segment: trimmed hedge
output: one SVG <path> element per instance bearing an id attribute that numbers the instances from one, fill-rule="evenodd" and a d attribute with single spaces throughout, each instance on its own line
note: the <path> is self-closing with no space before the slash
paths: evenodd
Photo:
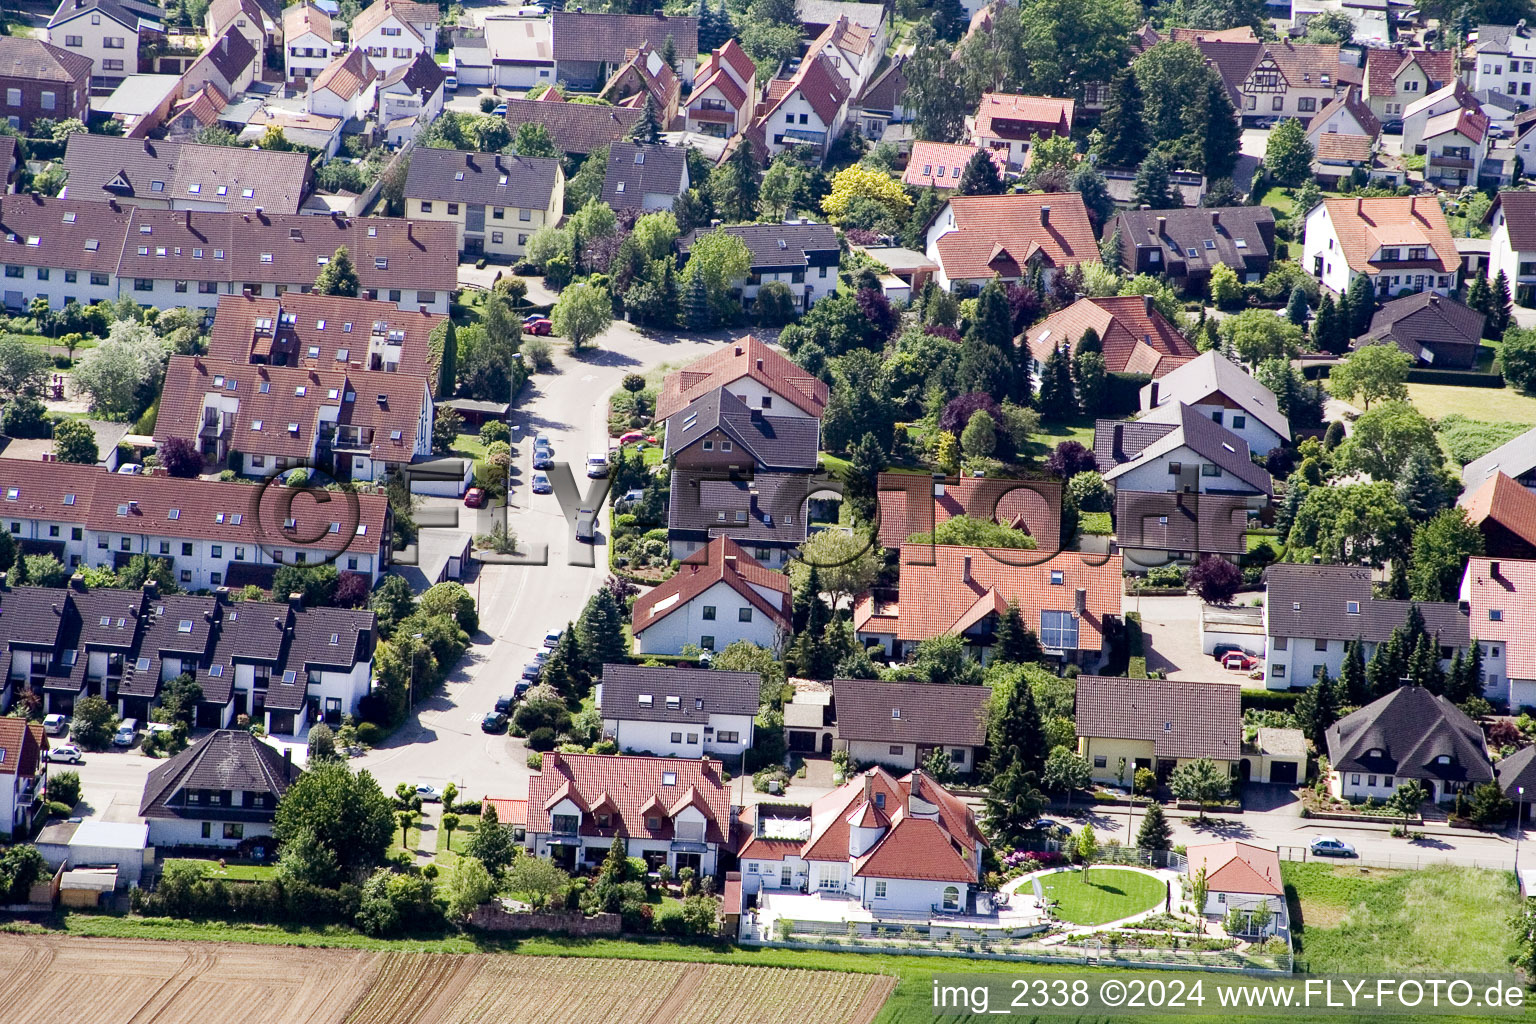
<path id="1" fill-rule="evenodd" d="M 1110 372 L 1106 376 L 1106 385 L 1102 402 L 1098 415 L 1107 418 L 1132 414 L 1140 410 L 1140 389 L 1152 381 L 1151 375 Z"/>
<path id="2" fill-rule="evenodd" d="M 1409 383 L 1500 389 L 1506 388 L 1506 383 L 1502 375 L 1468 370 L 1449 370 L 1422 368 L 1409 369 L 1406 379 Z"/>
<path id="3" fill-rule="evenodd" d="M 1272 710 L 1293 713 L 1295 705 L 1302 691 L 1297 690 L 1275 691 L 1255 691 L 1243 690 L 1240 697 L 1240 708 L 1244 711 L 1251 709 L 1262 710 Z"/>

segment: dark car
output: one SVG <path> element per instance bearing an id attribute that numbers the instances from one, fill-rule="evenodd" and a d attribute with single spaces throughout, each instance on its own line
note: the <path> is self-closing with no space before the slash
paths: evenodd
<path id="1" fill-rule="evenodd" d="M 514 687 L 514 699 L 521 699 L 533 685 L 531 681 L 525 679 L 516 683 Z"/>
<path id="2" fill-rule="evenodd" d="M 481 723 L 482 731 L 489 733 L 498 733 L 505 729 L 508 721 L 507 715 L 498 711 L 492 711 L 484 716 Z"/>
<path id="3" fill-rule="evenodd" d="M 542 670 L 542 662 L 538 660 L 533 660 L 526 664 L 522 670 L 521 674 L 523 679 L 528 680 L 536 680 L 540 677 Z"/>
<path id="4" fill-rule="evenodd" d="M 1404 123 L 1402 119 L 1393 119 L 1382 122 L 1382 130 L 1383 134 L 1402 135 L 1404 128 Z"/>
<path id="5" fill-rule="evenodd" d="M 1220 661 L 1224 661 L 1227 656 L 1231 654 L 1252 654 L 1236 644 L 1224 643 L 1215 645 L 1212 655 L 1215 660 Z"/>
<path id="6" fill-rule="evenodd" d="M 494 705 L 494 712 L 503 714 L 510 713 L 517 697 L 513 695 L 502 695 L 497 698 Z"/>

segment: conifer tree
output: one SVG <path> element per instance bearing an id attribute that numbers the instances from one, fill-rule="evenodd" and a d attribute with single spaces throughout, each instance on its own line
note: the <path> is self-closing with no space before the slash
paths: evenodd
<path id="1" fill-rule="evenodd" d="M 996 165 L 990 154 L 984 150 L 978 150 L 965 165 L 957 192 L 963 196 L 986 196 L 1003 194 L 1004 184 Z"/>
<path id="2" fill-rule="evenodd" d="M 457 347 L 456 326 L 450 317 L 446 323 L 440 360 L 436 398 L 440 401 L 446 401 L 454 396 L 456 385 Z"/>
<path id="3" fill-rule="evenodd" d="M 632 141 L 649 144 L 657 144 L 660 140 L 661 127 L 653 96 L 648 92 L 645 99 L 641 117 L 630 131 L 629 137 Z M 670 35 L 667 42 L 671 42 Z"/>
<path id="4" fill-rule="evenodd" d="M 1143 850 L 1170 850 L 1172 846 L 1172 831 L 1160 804 L 1154 800 L 1149 803 L 1138 832 L 1137 847 Z"/>
<path id="5" fill-rule="evenodd" d="M 1042 418 L 1048 421 L 1060 421 L 1071 418 L 1076 413 L 1076 402 L 1072 387 L 1070 361 L 1064 345 L 1054 347 L 1042 367 L 1040 375 L 1039 407 Z"/>
<path id="6" fill-rule="evenodd" d="M 1505 272 L 1502 268 L 1493 281 L 1489 315 L 1489 326 L 1493 337 L 1501 339 L 1511 324 L 1513 305 L 1510 284 Z"/>
<path id="7" fill-rule="evenodd" d="M 1341 703 L 1351 706 L 1361 706 L 1369 702 L 1370 698 L 1362 640 L 1358 637 L 1347 644 L 1339 681 L 1341 690 Z"/>
<path id="8" fill-rule="evenodd" d="M 992 655 L 993 662 L 1021 664 L 1038 661 L 1042 654 L 1042 650 L 1035 634 L 1025 622 L 1017 604 L 1011 604 L 999 618 Z"/>
<path id="9" fill-rule="evenodd" d="M 1126 66 L 1115 73 L 1110 82 L 1109 96 L 1099 127 L 1101 134 L 1098 151 L 1101 162 L 1107 167 L 1126 168 L 1139 166 L 1146 157 L 1151 142 L 1149 126 L 1144 115 L 1142 93 L 1133 69 Z"/>
<path id="10" fill-rule="evenodd" d="M 709 303 L 707 287 L 702 274 L 696 274 L 687 282 L 683 295 L 683 324 L 689 331 L 704 331 L 714 327 L 714 315 Z"/>

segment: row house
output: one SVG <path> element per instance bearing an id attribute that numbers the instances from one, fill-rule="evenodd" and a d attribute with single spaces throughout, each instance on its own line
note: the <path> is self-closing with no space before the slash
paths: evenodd
<path id="1" fill-rule="evenodd" d="M 339 572 L 360 574 L 375 583 L 390 564 L 392 522 L 386 501 L 380 495 L 361 493 L 333 508 L 294 498 L 296 493 L 277 485 L 255 489 L 231 481 L 183 480 L 155 474 L 127 477 L 96 467 L 69 467 L 62 464 L 0 459 L 6 480 L 0 493 L 0 525 L 27 554 L 50 554 L 71 569 L 87 567 L 121 568 L 139 554 L 166 561 L 179 585 L 191 591 L 269 582 L 278 564 L 335 564 Z"/>
<path id="2" fill-rule="evenodd" d="M 733 815 L 722 763 L 717 760 L 630 756 L 626 757 L 552 752 L 545 754 L 540 772 L 528 780 L 526 839 L 528 850 L 568 871 L 596 869 L 608 855 L 615 837 L 623 836 L 629 857 L 643 859 L 652 872 L 665 865 L 674 874 L 690 868 L 701 878 L 716 874 L 721 848 L 730 848 Z"/>
<path id="3" fill-rule="evenodd" d="M 61 0 L 44 30 L 47 43 L 88 58 L 92 65 L 90 85 L 94 88 L 109 89 L 139 71 L 139 42 L 144 35 L 161 31 L 162 12 L 157 5 L 139 0 Z"/>
<path id="4" fill-rule="evenodd" d="M 1457 57 L 1454 51 L 1393 47 L 1367 49 L 1362 97 L 1374 116 L 1381 121 L 1400 120 L 1407 106 L 1458 79 Z"/>
<path id="5" fill-rule="evenodd" d="M 39 39 L 20 36 L 0 36 L 0 93 L 4 100 L 3 115 L 12 129 L 26 132 L 38 118 L 57 120 L 76 118 L 83 121 L 89 118 L 91 62 L 85 54 L 62 48 Z"/>
<path id="6" fill-rule="evenodd" d="M 376 0 L 354 19 L 349 29 L 349 45 L 355 49 L 361 49 L 378 71 L 385 74 L 411 62 L 423 51 L 430 56 L 435 52 L 441 15 L 437 5 L 412 2 L 408 0 Z"/>
<path id="7" fill-rule="evenodd" d="M 658 8 L 654 14 L 608 14 L 587 12 L 579 8 L 554 11 L 551 22 L 551 44 L 557 82 L 584 90 L 597 90 L 615 69 L 626 61 L 628 52 L 642 46 L 662 52 L 670 38 L 678 58 L 677 73 L 685 85 L 694 82 L 698 51 L 699 18 L 692 16 L 667 16 Z"/>
<path id="8" fill-rule="evenodd" d="M 1267 659 L 1265 685 L 1272 690 L 1309 687 L 1325 672 L 1332 678 L 1339 677 L 1348 643 L 1360 640 L 1367 662 L 1374 655 L 1375 649 L 1403 625 L 1415 606 L 1423 617 L 1427 631 L 1438 643 L 1441 663 L 1448 663 L 1456 651 L 1466 652 L 1470 641 L 1468 612 L 1456 602 L 1416 602 L 1373 598 L 1370 570 L 1359 566 L 1281 563 L 1265 569 L 1266 596 L 1264 622 Z"/>
<path id="9" fill-rule="evenodd" d="M 277 805 L 300 772 L 286 747 L 282 753 L 244 728 L 213 731 L 152 770 L 145 783 L 139 810 L 147 825 L 149 845 L 161 847 L 199 847 L 217 849 L 251 849 L 251 845 L 272 834 Z"/>
<path id="10" fill-rule="evenodd" d="M 1417 197 L 1325 199 L 1306 214 L 1302 260 L 1304 268 L 1335 294 L 1343 294 L 1357 277 L 1366 276 L 1378 296 L 1388 298 L 1407 292 L 1432 291 L 1447 295 L 1455 288 L 1460 259 L 1440 205 L 1433 198 Z M 1495 235 L 1494 253 L 1499 252 Z"/>
<path id="11" fill-rule="evenodd" d="M 413 155 L 404 188 L 406 210 L 411 216 L 452 229 L 457 241 L 457 250 L 472 259 L 483 255 L 518 258 L 525 252 L 528 239 L 537 229 L 560 221 L 566 180 L 557 158 L 508 156 L 423 147 Z"/>
<path id="12" fill-rule="evenodd" d="M 399 147 L 414 139 L 419 131 L 441 114 L 445 106 L 447 74 L 432 56 L 424 52 L 418 54 L 413 62 L 391 71 L 379 80 L 377 90 L 378 122 L 385 132 L 389 145 Z"/>
<path id="13" fill-rule="evenodd" d="M 168 368 L 156 430 L 157 442 L 172 437 L 195 438 L 207 463 L 225 466 L 240 475 L 261 478 L 294 466 L 318 465 L 338 480 L 375 483 L 430 452 L 434 409 L 429 378 L 423 375 L 350 369 L 259 365 L 199 356 L 173 356 Z M 276 325 L 257 322 L 256 331 L 272 331 Z"/>
<path id="14" fill-rule="evenodd" d="M 285 8 L 283 14 L 284 79 L 291 83 L 317 77 L 323 69 L 329 65 L 337 48 L 332 20 L 326 12 L 310 3 L 306 2 Z"/>
<path id="15" fill-rule="evenodd" d="M 303 153 L 240 149 L 187 142 L 124 138 L 84 133 L 71 134 L 65 148 L 64 163 L 69 183 L 60 196 L 76 200 L 115 201 L 123 205 L 155 209 L 194 210 L 223 213 L 263 211 L 269 215 L 298 214 L 313 183 L 308 157 Z"/>
<path id="16" fill-rule="evenodd" d="M 289 292 L 281 297 L 259 298 L 248 294 L 221 296 L 209 340 L 207 354 L 210 358 L 262 365 L 386 372 L 425 376 L 433 372 L 429 364 L 429 335 L 446 317 L 418 310 L 406 311 L 388 303 L 348 297 Z"/>
<path id="17" fill-rule="evenodd" d="M 197 727 L 227 728 L 242 714 L 272 734 L 299 738 L 317 721 L 340 723 L 370 690 L 377 624 L 373 612 L 338 608 L 304 608 L 296 595 L 285 603 L 229 600 L 227 591 L 213 596 L 162 595 L 152 583 L 143 590 L 88 589 L 77 574 L 67 588 L 6 587 L 0 580 L 0 606 L 7 620 L 24 619 L 0 638 L 0 664 L 7 668 L 5 698 L 13 701 L 25 691 L 42 696 L 46 712 L 69 715 L 78 699 L 92 695 L 107 700 L 121 717 L 148 718 L 163 683 L 187 673 L 202 687 L 202 696 L 194 713 Z"/>
<path id="18" fill-rule="evenodd" d="M 1294 43 L 1287 40 L 1262 46 L 1243 83 L 1241 113 L 1246 118 L 1297 117 L 1307 121 L 1340 94 L 1345 85 L 1361 83 L 1361 69 L 1348 63 L 1349 57 L 1335 44 Z"/>
<path id="19" fill-rule="evenodd" d="M 1528 303 L 1536 293 L 1536 192 L 1506 190 L 1499 192 L 1485 219 L 1491 230 L 1487 276 L 1491 281 L 1503 272 L 1510 285 L 1517 303 Z"/>
<path id="20" fill-rule="evenodd" d="M 1536 561 L 1479 555 L 1469 558 L 1459 587 L 1458 607 L 1468 621 L 1471 641 L 1480 644 L 1483 661 L 1483 694 L 1516 710 L 1536 706 L 1536 577 Z"/>
<path id="21" fill-rule="evenodd" d="M 759 101 L 759 89 L 756 76 L 756 65 L 733 38 L 710 53 L 700 64 L 686 107 L 684 126 L 686 130 L 720 138 L 729 138 L 745 130 L 749 126 Z"/>
<path id="22" fill-rule="evenodd" d="M 919 769 L 899 778 L 882 767 L 871 768 L 805 807 L 762 802 L 742 811 L 750 832 L 739 850 L 742 894 L 758 896 L 758 916 L 771 921 L 774 917 L 804 915 L 816 920 L 840 920 L 838 908 L 853 902 L 878 921 L 883 917 L 909 921 L 976 911 L 983 851 L 988 844 L 970 806 Z M 828 899 L 830 905 L 819 913 L 806 904 L 807 897 Z M 787 897 L 782 913 L 775 906 L 775 896 Z"/>
<path id="23" fill-rule="evenodd" d="M 750 311 L 762 284 L 778 282 L 787 286 L 799 311 L 807 311 L 816 301 L 836 293 L 841 252 L 835 228 L 831 224 L 811 223 L 804 219 L 780 224 L 734 225 L 711 228 L 696 228 L 677 241 L 681 265 L 686 265 L 692 246 L 701 238 L 717 230 L 739 238 L 748 249 L 751 259 L 747 276 L 731 283 L 732 294 Z"/>
<path id="24" fill-rule="evenodd" d="M 983 93 L 976 113 L 970 122 L 970 140 L 973 145 L 1004 154 L 1009 171 L 1019 172 L 1024 169 L 1026 155 L 1034 138 L 1046 138 L 1071 135 L 1075 105 L 1073 99 L 1065 99 L 997 93 Z"/>
<path id="25" fill-rule="evenodd" d="M 612 740 L 622 752 L 689 759 L 711 756 L 734 765 L 753 744 L 755 717 L 759 709 L 761 676 L 755 672 L 705 671 L 690 668 L 604 664 L 595 697 L 603 722 L 604 737 Z"/>
<path id="26" fill-rule="evenodd" d="M 1049 194 L 1015 194 L 996 196 L 953 196 L 940 209 L 925 234 L 924 254 L 939 267 L 936 279 L 941 287 L 961 295 L 975 295 L 991 279 L 1015 284 L 1029 279 L 1037 266 L 1047 286 L 1057 273 L 1075 265 L 1101 262 L 1100 251 L 1080 193 Z"/>

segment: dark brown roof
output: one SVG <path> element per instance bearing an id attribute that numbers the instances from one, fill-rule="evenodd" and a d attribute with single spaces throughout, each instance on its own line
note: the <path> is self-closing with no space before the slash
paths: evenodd
<path id="1" fill-rule="evenodd" d="M 559 161 L 548 157 L 529 157 L 418 147 L 412 156 L 404 191 L 405 198 L 416 200 L 437 200 L 470 204 L 540 210 L 547 209 L 561 177 Z"/>
<path id="2" fill-rule="evenodd" d="M 1165 456 L 1182 447 L 1186 447 L 1255 491 L 1267 494 L 1272 493 L 1272 479 L 1266 471 L 1251 460 L 1247 442 L 1194 407 L 1180 403 L 1177 413 L 1178 424 L 1170 432 L 1152 440 L 1118 465 L 1100 464 L 1099 471 L 1110 481 Z M 1099 430 L 1107 422 L 1102 420 L 1095 425 L 1095 451 L 1099 450 Z"/>
<path id="3" fill-rule="evenodd" d="M 67 196 L 71 199 L 118 199 L 131 202 L 136 198 L 168 202 L 193 196 L 202 201 L 221 203 L 230 211 L 250 212 L 260 207 L 269 215 L 297 213 L 307 195 L 310 179 L 309 158 L 302 152 L 284 152 L 77 133 L 69 137 L 63 162 L 68 174 Z"/>
<path id="4" fill-rule="evenodd" d="M 1452 298 L 1425 291 L 1386 302 L 1373 316 L 1369 332 L 1355 342 L 1355 346 L 1390 341 L 1415 359 L 1420 359 L 1426 349 L 1434 350 L 1444 346 L 1470 346 L 1474 348 L 1481 344 L 1485 316 Z"/>
<path id="5" fill-rule="evenodd" d="M 429 336 L 446 319 L 443 315 L 400 309 L 394 302 L 289 291 L 278 297 L 256 297 L 245 293 L 220 296 L 207 354 L 215 359 L 331 369 L 374 369 L 368 359 L 370 343 L 378 342 L 402 348 L 397 371 L 420 375 L 429 373 Z"/>
<path id="6" fill-rule="evenodd" d="M 232 24 L 217 41 L 213 43 L 194 64 L 193 68 L 202 65 L 210 66 L 223 78 L 224 82 L 232 86 L 237 82 L 245 71 L 259 56 L 249 39 Z"/>
<path id="7" fill-rule="evenodd" d="M 1207 758 L 1235 761 L 1241 754 L 1242 727 L 1239 687 L 1228 683 L 1202 683 L 1092 676 L 1079 676 L 1076 689 L 1076 730 L 1079 737 L 1152 741 L 1158 758 Z"/>
<path id="8" fill-rule="evenodd" d="M 781 224 L 729 225 L 718 229 L 743 240 L 751 255 L 753 269 L 777 267 L 836 266 L 839 260 L 839 248 L 835 228 L 828 223 L 785 223 Z M 711 228 L 697 228 L 677 241 L 681 252 L 686 256 L 699 239 L 712 233 Z"/>
<path id="9" fill-rule="evenodd" d="M 749 408 L 739 397 L 722 387 L 704 395 L 667 419 L 664 443 L 669 459 L 715 431 L 721 431 L 752 457 L 759 469 L 812 470 L 818 462 L 820 419 L 802 416 L 770 416 Z"/>
<path id="10" fill-rule="evenodd" d="M 1405 778 L 1426 779 L 1477 784 L 1494 778 L 1480 727 L 1443 696 L 1433 694 L 1419 686 L 1403 686 L 1336 722 L 1327 730 L 1326 745 L 1333 771 L 1367 772 Z M 1449 759 L 1447 763 L 1437 762 L 1442 755 Z"/>
<path id="11" fill-rule="evenodd" d="M 147 817 L 172 818 L 186 816 L 248 818 L 254 808 L 220 808 L 201 803 L 190 809 L 185 806 L 186 790 L 240 791 L 271 796 L 273 812 L 277 801 L 298 776 L 296 767 L 273 747 L 255 738 L 247 729 L 222 729 L 209 734 L 153 770 L 146 781 L 139 814 Z M 272 820 L 269 813 L 257 820 Z"/>
<path id="12" fill-rule="evenodd" d="M 698 17 L 586 13 L 568 10 L 555 12 L 551 27 L 553 56 L 556 61 L 600 62 L 621 63 L 627 51 L 644 44 L 660 51 L 670 35 L 678 55 L 694 57 L 698 52 Z"/>
<path id="13" fill-rule="evenodd" d="M 1117 488 L 1115 527 L 1117 543 L 1121 549 L 1137 548 L 1141 549 L 1239 555 L 1247 552 L 1248 501 L 1244 496 L 1133 491 Z"/>
<path id="14" fill-rule="evenodd" d="M 132 209 L 121 205 L 114 209 L 105 203 L 24 195 L 0 195 L 0 260 L 7 264 L 100 273 L 116 274 L 132 217 Z"/>
<path id="15" fill-rule="evenodd" d="M 844 739 L 880 742 L 908 742 L 921 745 L 982 746 L 986 741 L 991 688 L 986 686 L 967 686 L 875 680 L 839 679 L 833 683 L 838 736 Z"/>
<path id="16" fill-rule="evenodd" d="M 1532 795 L 1531 799 L 1536 800 L 1536 745 L 1524 747 L 1493 765 L 1494 771 L 1502 791 L 1511 799 L 1524 799 L 1519 790 Z"/>
<path id="17" fill-rule="evenodd" d="M 1249 263 L 1267 261 L 1272 254 L 1275 226 L 1273 212 L 1266 206 L 1240 206 L 1215 209 L 1130 210 L 1119 213 L 1106 232 L 1111 235 L 1117 229 L 1121 231 L 1123 243 L 1133 255 L 1136 248 L 1154 247 L 1162 251 L 1164 266 L 1183 264 L 1187 273 L 1210 269 L 1219 264 L 1232 267 L 1242 274 Z M 1196 256 L 1187 255 L 1192 248 Z"/>
<path id="18" fill-rule="evenodd" d="M 675 197 L 682 194 L 686 178 L 686 153 L 683 149 L 666 146 L 641 145 L 633 142 L 615 142 L 610 147 L 606 174 L 600 199 L 615 210 L 628 209 L 641 210 L 647 193 Z"/>
<path id="19" fill-rule="evenodd" d="M 1265 570 L 1267 627 L 1270 636 L 1321 639 L 1384 641 L 1406 621 L 1410 608 L 1417 603 L 1427 629 L 1443 645 L 1464 647 L 1469 641 L 1469 617 L 1456 602 L 1419 602 L 1373 599 L 1370 570 L 1353 566 L 1276 563 Z M 1352 602 L 1357 610 L 1349 611 Z"/>
<path id="20" fill-rule="evenodd" d="M 640 109 L 569 102 L 546 102 L 542 100 L 506 99 L 507 119 L 514 128 L 524 123 L 541 124 L 547 128 L 556 147 L 565 153 L 586 154 L 629 136 L 642 114 Z"/>
<path id="21" fill-rule="evenodd" d="M 602 668 L 600 709 L 604 718 L 613 719 L 702 724 L 713 714 L 754 716 L 759 708 L 760 675 L 755 672 L 718 671 L 689 668 L 605 664 Z"/>
<path id="22" fill-rule="evenodd" d="M 379 86 L 382 91 L 398 83 L 403 83 L 408 89 L 425 97 L 430 97 L 446 80 L 446 74 L 438 63 L 424 49 L 418 52 L 411 63 L 400 66 L 383 76 Z"/>
<path id="23" fill-rule="evenodd" d="M 0 76 L 54 83 L 74 83 L 89 77 L 92 66 L 91 58 L 49 44 L 40 39 L 21 36 L 10 35 L 0 37 Z"/>
<path id="24" fill-rule="evenodd" d="M 719 471 L 679 468 L 672 471 L 668 511 L 668 527 L 675 534 L 692 534 L 696 537 L 728 536 L 745 545 L 772 544 L 797 546 L 807 539 L 806 502 L 809 478 L 802 474 L 780 473 L 754 473 L 748 478 L 725 479 Z"/>

